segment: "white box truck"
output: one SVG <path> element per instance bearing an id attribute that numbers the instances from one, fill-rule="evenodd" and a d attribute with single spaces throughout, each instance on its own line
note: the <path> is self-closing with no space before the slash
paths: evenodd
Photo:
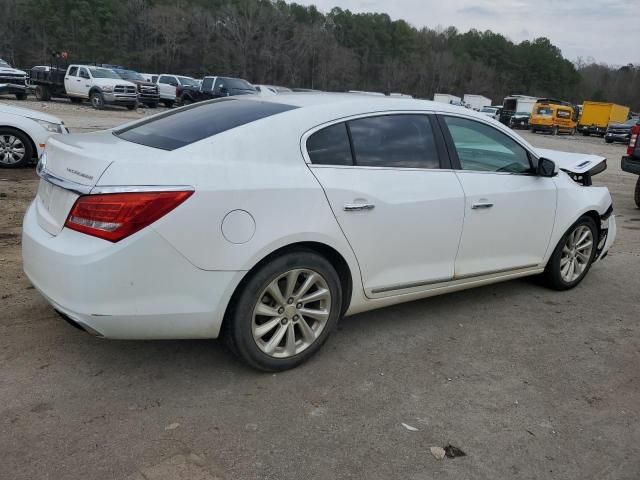
<path id="1" fill-rule="evenodd" d="M 511 117 L 516 113 L 526 113 L 531 114 L 534 106 L 538 99 L 538 97 L 534 97 L 523 95 L 512 95 L 504 98 L 503 107 L 500 118 L 500 122 L 509 126 Z"/>
<path id="2" fill-rule="evenodd" d="M 470 94 L 465 94 L 463 98 L 464 103 L 470 108 L 474 110 L 479 111 L 484 107 L 491 106 L 492 100 L 482 95 Z"/>
<path id="3" fill-rule="evenodd" d="M 434 102 L 449 104 L 459 105 L 463 104 L 461 98 L 453 95 L 436 93 L 433 98 Z"/>

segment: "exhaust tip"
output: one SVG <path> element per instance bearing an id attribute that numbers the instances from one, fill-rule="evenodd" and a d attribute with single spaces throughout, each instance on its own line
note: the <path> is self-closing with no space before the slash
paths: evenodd
<path id="1" fill-rule="evenodd" d="M 101 333 L 90 327 L 84 324 L 73 319 L 66 314 L 56 309 L 54 309 L 57 314 L 70 325 L 75 328 L 96 337 L 105 337 Z"/>

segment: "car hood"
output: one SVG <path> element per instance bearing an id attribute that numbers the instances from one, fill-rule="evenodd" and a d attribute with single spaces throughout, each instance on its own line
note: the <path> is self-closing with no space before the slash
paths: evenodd
<path id="1" fill-rule="evenodd" d="M 0 67 L 0 75 L 5 74 L 16 74 L 25 75 L 26 77 L 26 72 L 21 70 L 15 69 L 14 68 Z"/>
<path id="2" fill-rule="evenodd" d="M 583 174 L 604 162 L 606 163 L 606 158 L 596 155 L 565 152 L 561 151 L 545 149 L 535 149 L 539 157 L 543 157 L 553 161 L 561 169 L 567 172 L 578 174 Z"/>
<path id="3" fill-rule="evenodd" d="M 0 103 L 0 117 L 2 114 L 17 115 L 15 116 L 27 117 L 33 119 L 41 120 L 53 123 L 59 124 L 64 123 L 60 119 L 54 116 L 47 114 L 34 110 L 18 107 L 16 107 Z"/>

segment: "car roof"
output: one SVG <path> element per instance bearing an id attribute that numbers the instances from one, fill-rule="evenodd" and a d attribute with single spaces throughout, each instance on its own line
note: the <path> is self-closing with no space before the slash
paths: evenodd
<path id="1" fill-rule="evenodd" d="M 334 111 L 342 109 L 346 111 L 359 110 L 363 112 L 412 110 L 421 111 L 431 111 L 459 113 L 480 118 L 485 118 L 472 110 L 459 106 L 425 100 L 421 100 L 404 97 L 377 96 L 355 93 L 302 92 L 283 92 L 282 95 L 270 97 L 242 98 L 248 101 L 259 101 L 279 103 L 307 109 L 315 107 L 323 107 L 331 106 Z"/>

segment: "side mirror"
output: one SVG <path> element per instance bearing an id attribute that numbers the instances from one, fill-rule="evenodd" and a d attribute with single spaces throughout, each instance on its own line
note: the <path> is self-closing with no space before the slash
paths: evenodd
<path id="1" fill-rule="evenodd" d="M 543 177 L 551 177 L 555 176 L 557 172 L 555 163 L 551 160 L 544 158 L 540 158 L 536 170 L 536 175 Z"/>

